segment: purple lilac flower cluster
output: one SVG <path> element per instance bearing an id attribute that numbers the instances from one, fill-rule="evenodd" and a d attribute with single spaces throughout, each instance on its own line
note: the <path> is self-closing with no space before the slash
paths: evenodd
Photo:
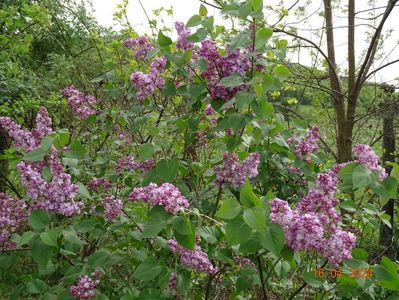
<path id="1" fill-rule="evenodd" d="M 52 132 L 52 121 L 49 116 L 47 110 L 43 107 L 41 107 L 37 115 L 36 120 L 36 125 L 32 132 L 27 131 L 23 129 L 21 125 L 17 124 L 8 117 L 0 117 L 0 124 L 7 132 L 10 137 L 14 142 L 15 146 L 23 148 L 26 151 L 30 151 L 39 146 L 43 137 Z"/>
<path id="2" fill-rule="evenodd" d="M 183 266 L 202 272 L 210 274 L 216 273 L 219 270 L 213 266 L 211 262 L 210 262 L 206 253 L 202 251 L 201 247 L 198 245 L 195 246 L 195 250 L 190 250 L 185 248 L 178 244 L 178 242 L 174 239 L 170 239 L 168 242 L 168 246 L 171 251 L 180 255 L 180 261 Z"/>
<path id="3" fill-rule="evenodd" d="M 164 183 L 160 186 L 154 183 L 150 183 L 147 187 L 134 188 L 129 197 L 129 200 L 133 201 L 138 200 L 142 200 L 154 206 L 157 205 L 164 206 L 166 211 L 169 213 L 176 214 L 179 210 L 190 207 L 188 201 L 175 186 L 169 183 Z"/>
<path id="4" fill-rule="evenodd" d="M 127 155 L 118 160 L 116 167 L 117 172 L 128 171 L 132 171 L 136 170 L 144 172 L 147 172 L 153 168 L 155 163 L 154 160 L 150 159 L 146 160 L 142 162 L 139 161 L 134 159 L 134 157 L 130 155 Z"/>
<path id="5" fill-rule="evenodd" d="M 136 96 L 139 101 L 143 101 L 147 97 L 151 95 L 155 92 L 156 87 L 160 89 L 164 88 L 165 82 L 161 75 L 165 71 L 166 63 L 166 59 L 163 57 L 159 57 L 150 63 L 150 73 L 146 74 L 139 71 L 132 73 L 130 80 L 134 83 L 137 91 Z"/>
<path id="6" fill-rule="evenodd" d="M 76 213 L 79 214 L 81 210 L 84 206 L 83 202 L 76 202 L 74 199 L 78 190 L 78 186 L 72 183 L 70 174 L 66 173 L 58 157 L 58 152 L 52 147 L 49 157 L 49 164 L 52 176 L 51 182 L 48 182 L 43 178 L 41 173 L 43 169 L 42 164 L 35 164 L 22 161 L 18 163 L 17 168 L 20 173 L 22 185 L 27 189 L 27 195 L 34 200 L 33 207 L 48 210 L 48 211 L 62 214 L 66 216 L 70 216 Z"/>
<path id="7" fill-rule="evenodd" d="M 147 37 L 145 36 L 140 36 L 140 37 L 133 39 L 135 38 L 130 38 L 128 39 L 124 42 L 124 46 L 133 50 L 135 54 L 134 55 L 136 59 L 144 59 L 147 54 L 154 49 L 154 45 L 149 42 Z"/>
<path id="8" fill-rule="evenodd" d="M 10 240 L 12 234 L 18 230 L 21 226 L 27 219 L 27 212 L 25 203 L 23 201 L 19 200 L 0 192 L 0 251 L 5 250 L 14 249 L 16 246 L 15 242 Z"/>
<path id="9" fill-rule="evenodd" d="M 260 160 L 260 154 L 256 152 L 250 154 L 244 161 L 240 162 L 236 154 L 230 153 L 225 153 L 223 157 L 224 166 L 218 166 L 214 169 L 216 174 L 215 185 L 220 186 L 224 183 L 229 183 L 235 188 L 242 186 L 245 182 L 247 178 L 252 178 L 256 177 L 258 173 L 257 168 L 259 164 Z"/>
<path id="10" fill-rule="evenodd" d="M 104 178 L 95 178 L 95 177 L 89 181 L 87 185 L 90 190 L 97 190 L 101 188 L 102 189 L 105 191 L 108 191 L 112 186 L 112 184 L 108 179 Z"/>
<path id="11" fill-rule="evenodd" d="M 17 164 L 17 168 L 20 173 L 22 185 L 27 189 L 27 195 L 34 200 L 33 207 L 37 208 L 41 208 L 68 216 L 79 212 L 83 206 L 83 202 L 75 202 L 74 199 L 78 189 L 77 185 L 72 184 L 70 175 L 66 173 L 58 157 L 58 152 L 53 146 L 48 157 L 48 161 L 52 176 L 51 182 L 47 182 L 41 174 L 45 166 L 44 161 L 32 162 L 21 161 Z M 21 126 L 15 123 L 8 118 L 0 118 L 0 124 L 4 126 L 10 136 L 13 140 L 16 146 L 22 147 L 26 151 L 33 150 L 39 146 L 43 137 L 52 132 L 52 122 L 46 109 L 43 106 L 39 111 L 36 120 L 36 126 L 31 132 L 23 130 Z"/>
<path id="12" fill-rule="evenodd" d="M 372 170 L 375 170 L 379 171 L 379 180 L 381 180 L 385 179 L 388 175 L 383 167 L 379 166 L 378 163 L 378 157 L 369 145 L 360 144 L 356 144 L 354 147 L 354 152 L 356 157 L 356 161 Z"/>
<path id="13" fill-rule="evenodd" d="M 225 56 L 222 57 L 219 53 L 216 42 L 208 39 L 201 42 L 201 46 L 196 57 L 205 59 L 208 67 L 206 71 L 202 72 L 201 76 L 208 81 L 208 87 L 212 98 L 220 98 L 227 101 L 234 97 L 238 91 L 247 89 L 245 85 L 241 85 L 236 87 L 228 87 L 220 86 L 219 83 L 221 79 L 236 73 L 240 74 L 244 76 L 249 71 L 251 66 L 247 51 L 239 49 L 231 50 L 233 49 L 228 48 Z"/>
<path id="14" fill-rule="evenodd" d="M 176 48 L 182 50 L 187 50 L 192 49 L 194 48 L 194 44 L 188 41 L 187 39 L 191 34 L 191 33 L 190 29 L 185 26 L 183 22 L 175 22 L 174 24 L 177 32 L 178 34 L 178 38 L 176 44 Z"/>
<path id="15" fill-rule="evenodd" d="M 249 259 L 248 258 L 236 255 L 235 254 L 234 259 L 235 263 L 241 268 L 247 267 L 248 266 L 256 269 L 256 267 L 254 263 Z"/>
<path id="16" fill-rule="evenodd" d="M 212 115 L 216 114 L 216 111 L 214 110 L 210 104 L 208 104 L 205 109 L 205 114 L 208 115 Z"/>
<path id="17" fill-rule="evenodd" d="M 123 204 L 122 200 L 113 196 L 107 196 L 104 198 L 104 202 L 105 216 L 108 220 L 112 220 L 118 217 L 120 214 L 123 208 Z"/>
<path id="18" fill-rule="evenodd" d="M 73 111 L 79 119 L 83 120 L 87 119 L 91 115 L 97 114 L 94 108 L 95 103 L 97 102 L 96 98 L 92 95 L 85 94 L 76 89 L 74 86 L 70 86 L 63 89 L 63 94 L 68 100 L 70 106 Z"/>
<path id="19" fill-rule="evenodd" d="M 102 275 L 101 271 L 95 270 L 89 277 L 88 275 L 80 276 L 77 281 L 76 284 L 70 287 L 70 294 L 74 297 L 76 297 L 80 299 L 90 299 L 94 298 L 95 294 L 94 295 L 94 290 L 98 285 L 100 283 L 100 279 Z"/>
<path id="20" fill-rule="evenodd" d="M 169 274 L 168 283 L 168 289 L 169 289 L 173 292 L 177 291 L 176 290 L 177 280 L 177 274 L 176 272 L 172 272 Z"/>
<path id="21" fill-rule="evenodd" d="M 342 218 L 335 208 L 339 201 L 334 197 L 339 180 L 335 172 L 331 170 L 327 172 L 318 174 L 315 187 L 308 192 L 297 205 L 295 209 L 291 209 L 286 201 L 276 198 L 270 201 L 270 218 L 271 222 L 280 224 L 284 231 L 287 244 L 291 247 L 296 250 L 316 251 L 334 265 L 340 264 L 343 260 L 352 258 L 351 252 L 355 245 L 356 238 L 352 232 L 342 230 L 338 223 Z"/>
<path id="22" fill-rule="evenodd" d="M 312 127 L 305 137 L 305 138 L 300 141 L 299 142 L 296 146 L 295 148 L 295 152 L 298 157 L 304 159 L 308 162 L 310 162 L 310 154 L 315 152 L 319 149 L 318 148 L 317 142 L 320 136 L 319 128 L 317 127 Z"/>

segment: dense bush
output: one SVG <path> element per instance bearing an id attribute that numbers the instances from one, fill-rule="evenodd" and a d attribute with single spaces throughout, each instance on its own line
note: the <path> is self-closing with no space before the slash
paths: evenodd
<path id="1" fill-rule="evenodd" d="M 372 240 L 382 221 L 390 226 L 389 216 L 379 210 L 385 200 L 396 197 L 399 170 L 395 165 L 390 177 L 378 163 L 378 158 L 369 146 L 358 144 L 354 148 L 355 161 L 337 165 L 318 148 L 319 129 L 295 118 L 289 124 L 267 99 L 268 92 L 279 90 L 290 71 L 282 64 L 288 41 L 273 38 L 273 31 L 262 25 L 261 1 L 252 0 L 225 8 L 224 13 L 242 19 L 242 31 L 230 38 L 203 7 L 186 24 L 175 22 L 178 38 L 174 43 L 161 29 L 156 38 L 144 36 L 128 38 L 124 43 L 115 41 L 106 56 L 107 72 L 91 81 L 100 85 L 95 95 L 68 85 L 61 93 L 68 105 L 56 121 L 44 106 L 38 110 L 33 129 L 24 128 L 9 117 L 0 117 L 0 124 L 13 141 L 13 149 L 8 150 L 8 161 L 17 170 L 20 181 L 9 195 L 1 193 L 0 228 L 2 279 L 7 278 L 10 298 L 71 299 L 257 299 L 328 298 L 396 299 L 399 288 L 398 263 L 380 253 L 369 255 L 365 241 Z M 75 116 L 69 123 L 59 122 L 64 114 Z"/>

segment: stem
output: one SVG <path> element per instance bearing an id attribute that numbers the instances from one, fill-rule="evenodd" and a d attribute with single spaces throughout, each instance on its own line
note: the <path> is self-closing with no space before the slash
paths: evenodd
<path id="1" fill-rule="evenodd" d="M 262 289 L 263 299 L 266 300 L 268 299 L 265 287 L 265 282 L 264 282 L 262 266 L 261 257 L 259 256 L 257 256 L 257 260 L 258 264 L 259 273 L 261 284 Z"/>
<path id="2" fill-rule="evenodd" d="M 267 275 L 265 279 L 265 283 L 266 285 L 269 278 L 270 277 L 272 272 L 274 269 L 276 265 L 281 259 L 282 258 L 278 258 L 274 264 L 273 263 L 272 267 Z"/>
<path id="3" fill-rule="evenodd" d="M 215 205 L 214 209 L 211 216 L 213 218 L 215 216 L 217 209 L 219 205 L 220 200 L 222 193 L 222 188 L 220 185 L 218 192 Z"/>

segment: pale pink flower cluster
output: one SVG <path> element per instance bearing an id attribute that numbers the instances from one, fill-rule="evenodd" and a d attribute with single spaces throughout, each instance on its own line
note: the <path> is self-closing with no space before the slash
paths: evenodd
<path id="1" fill-rule="evenodd" d="M 120 214 L 123 208 L 123 203 L 121 199 L 114 196 L 107 196 L 104 198 L 104 202 L 105 216 L 108 220 L 112 220 L 118 217 Z"/>
<path id="2" fill-rule="evenodd" d="M 164 79 L 161 76 L 162 73 L 164 73 L 166 65 L 166 59 L 163 57 L 159 57 L 150 63 L 150 73 L 146 74 L 138 71 L 131 74 L 130 78 L 134 85 L 136 89 L 136 96 L 139 101 L 143 101 L 146 98 L 154 93 L 156 88 L 162 89 L 164 87 L 165 83 Z"/>
<path id="3" fill-rule="evenodd" d="M 356 238 L 353 233 L 343 230 L 339 225 L 342 216 L 334 209 L 339 201 L 334 197 L 339 180 L 334 171 L 317 174 L 316 184 L 314 189 L 309 190 L 308 194 L 299 202 L 295 209 L 291 209 L 286 201 L 276 198 L 270 201 L 270 218 L 271 222 L 280 224 L 285 234 L 285 238 L 288 245 L 295 250 L 315 251 L 327 259 L 331 264 L 336 265 L 340 264 L 343 260 L 352 258 L 351 252 L 355 245 Z"/>
<path id="4" fill-rule="evenodd" d="M 171 251 L 180 255 L 180 261 L 183 266 L 205 273 L 212 274 L 216 273 L 219 270 L 213 266 L 209 259 L 207 255 L 201 248 L 199 245 L 195 245 L 195 250 L 190 250 L 185 248 L 178 244 L 178 242 L 174 239 L 170 239 L 168 242 L 168 246 Z"/>
<path id="5" fill-rule="evenodd" d="M 89 277 L 88 275 L 80 276 L 77 281 L 76 284 L 70 287 L 70 292 L 71 296 L 76 297 L 80 299 L 91 299 L 95 297 L 94 289 L 99 285 L 102 274 L 100 271 L 96 270 Z"/>
<path id="6" fill-rule="evenodd" d="M 16 247 L 16 243 L 10 240 L 12 234 L 16 232 L 27 219 L 27 208 L 24 202 L 18 199 L 16 199 L 1 192 L 0 193 L 0 251 L 5 250 L 13 249 Z"/>
<path id="7" fill-rule="evenodd" d="M 250 154 L 245 160 L 241 162 L 238 158 L 236 154 L 230 153 L 225 153 L 223 157 L 224 166 L 218 166 L 214 169 L 216 174 L 215 185 L 220 186 L 224 183 L 230 184 L 235 188 L 242 186 L 245 182 L 247 178 L 253 178 L 257 176 L 258 172 L 257 168 L 259 164 L 260 160 L 260 154 L 257 152 Z"/>
<path id="8" fill-rule="evenodd" d="M 68 103 L 73 111 L 79 119 L 83 120 L 87 119 L 91 115 L 97 114 L 94 108 L 94 106 L 98 100 L 92 95 L 85 94 L 76 89 L 73 85 L 65 88 L 64 87 L 63 94 L 68 100 Z"/>
<path id="9" fill-rule="evenodd" d="M 157 205 L 164 206 L 165 210 L 169 213 L 175 214 L 182 209 L 190 207 L 188 201 L 175 186 L 169 183 L 164 183 L 159 186 L 155 183 L 151 183 L 146 187 L 134 188 L 129 197 L 130 201 L 142 200 L 148 203 L 153 206 Z"/>

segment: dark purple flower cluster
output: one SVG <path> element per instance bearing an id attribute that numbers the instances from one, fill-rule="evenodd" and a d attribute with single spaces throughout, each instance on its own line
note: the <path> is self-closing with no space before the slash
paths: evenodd
<path id="1" fill-rule="evenodd" d="M 235 254 L 234 259 L 235 263 L 241 268 L 247 267 L 248 266 L 253 268 L 256 269 L 256 265 L 249 259 L 248 258 L 236 255 Z"/>
<path id="2" fill-rule="evenodd" d="M 96 112 L 94 108 L 95 103 L 97 102 L 96 98 L 92 95 L 85 94 L 76 89 L 74 86 L 70 86 L 63 89 L 63 94 L 68 100 L 69 105 L 78 118 L 82 120 L 87 119 L 90 115 L 94 115 Z"/>
<path id="3" fill-rule="evenodd" d="M 89 181 L 87 185 L 89 189 L 94 191 L 100 189 L 100 188 L 104 190 L 102 191 L 107 191 L 112 187 L 112 183 L 107 179 L 103 177 L 104 178 L 95 178 L 95 177 Z"/>
<path id="4" fill-rule="evenodd" d="M 122 200 L 113 196 L 107 196 L 104 198 L 104 202 L 105 216 L 108 220 L 112 220 L 118 217 L 120 214 L 123 208 L 123 204 Z"/>
<path id="5" fill-rule="evenodd" d="M 124 43 L 124 46 L 133 50 L 135 54 L 134 55 L 136 59 L 144 59 L 147 54 L 154 49 L 154 45 L 149 42 L 147 37 L 145 36 L 141 36 L 135 39 L 131 38 L 127 39 Z"/>
<path id="6" fill-rule="evenodd" d="M 308 162 L 310 162 L 310 154 L 315 152 L 319 149 L 318 148 L 317 142 L 320 137 L 319 128 L 317 127 L 312 127 L 305 137 L 304 139 L 303 139 L 296 145 L 295 150 L 296 155 L 300 158 L 302 158 Z"/>
<path id="7" fill-rule="evenodd" d="M 212 274 L 216 273 L 219 270 L 213 266 L 209 259 L 207 255 L 201 248 L 199 245 L 195 245 L 195 250 L 190 250 L 185 248 L 178 244 L 178 242 L 174 239 L 170 239 L 168 242 L 168 246 L 171 251 L 180 255 L 180 261 L 183 266 L 205 273 Z"/>
<path id="8" fill-rule="evenodd" d="M 270 201 L 270 218 L 271 222 L 280 224 L 285 234 L 285 238 L 288 245 L 295 250 L 316 251 L 334 265 L 340 264 L 343 260 L 352 258 L 351 252 L 355 245 L 356 238 L 352 232 L 342 230 L 339 224 L 341 217 L 335 208 L 339 201 L 335 198 L 335 194 L 339 179 L 334 171 L 329 171 L 317 175 L 315 188 L 310 190 L 307 195 L 303 197 L 294 210 L 291 209 L 286 201 L 276 198 Z"/>
<path id="9" fill-rule="evenodd" d="M 0 251 L 5 250 L 14 249 L 16 246 L 15 242 L 10 240 L 12 234 L 18 230 L 21 226 L 27 219 L 27 211 L 25 203 L 23 201 L 19 200 L 0 192 Z"/>
<path id="10" fill-rule="evenodd" d="M 236 87 L 226 87 L 219 85 L 220 80 L 223 78 L 231 75 L 237 73 L 243 76 L 249 71 L 251 66 L 247 51 L 245 51 L 238 49 L 233 50 L 228 48 L 225 56 L 221 56 L 215 41 L 207 39 L 201 42 L 201 46 L 197 53 L 197 57 L 205 59 L 207 63 L 207 70 L 201 73 L 201 76 L 208 81 L 208 87 L 212 98 L 220 98 L 227 101 L 234 97 L 238 91 L 246 89 L 246 86 L 242 84 Z"/>
<path id="11" fill-rule="evenodd" d="M 137 91 L 136 96 L 139 101 L 143 101 L 147 97 L 151 95 L 155 92 L 155 88 L 163 89 L 165 82 L 161 75 L 163 73 L 164 73 L 166 65 L 166 59 L 163 57 L 159 57 L 150 63 L 150 73 L 146 74 L 139 71 L 132 73 L 130 80 L 134 83 Z"/>
<path id="12" fill-rule="evenodd" d="M 94 290 L 98 285 L 100 283 L 100 279 L 102 275 L 101 271 L 95 270 L 89 277 L 88 275 L 80 276 L 77 281 L 76 284 L 70 287 L 70 294 L 74 297 L 76 297 L 80 299 L 90 299 L 94 298 L 95 295 Z"/>
<path id="13" fill-rule="evenodd" d="M 252 178 L 256 177 L 258 173 L 257 168 L 259 164 L 260 160 L 260 154 L 256 152 L 250 154 L 244 161 L 240 162 L 236 154 L 230 153 L 225 153 L 223 157 L 224 166 L 218 166 L 214 169 L 216 174 L 215 185 L 220 186 L 224 183 L 229 183 L 235 188 L 242 186 L 245 182 L 247 178 Z"/>
<path id="14" fill-rule="evenodd" d="M 177 282 L 177 274 L 176 272 L 172 272 L 169 274 L 168 283 L 168 289 L 169 289 L 173 292 L 177 291 L 176 290 Z"/>
<path id="15" fill-rule="evenodd" d="M 132 156 L 131 155 L 127 155 L 118 160 L 116 167 L 117 172 L 130 171 L 138 171 L 147 172 L 153 168 L 155 163 L 154 160 L 150 159 L 141 162 L 137 160 Z"/>
<path id="16" fill-rule="evenodd" d="M 150 183 L 147 187 L 139 188 L 134 188 L 129 197 L 130 201 L 142 200 L 148 203 L 153 206 L 157 205 L 164 206 L 165 210 L 169 213 L 175 214 L 182 209 L 190 207 L 188 201 L 175 186 L 169 183 L 164 183 L 160 186 L 154 183 Z"/>
<path id="17" fill-rule="evenodd" d="M 185 26 L 183 22 L 175 22 L 175 27 L 178 34 L 178 38 L 176 44 L 176 48 L 182 50 L 187 50 L 192 49 L 194 48 L 194 44 L 188 41 L 187 39 L 191 34 L 191 33 L 190 29 Z"/>

